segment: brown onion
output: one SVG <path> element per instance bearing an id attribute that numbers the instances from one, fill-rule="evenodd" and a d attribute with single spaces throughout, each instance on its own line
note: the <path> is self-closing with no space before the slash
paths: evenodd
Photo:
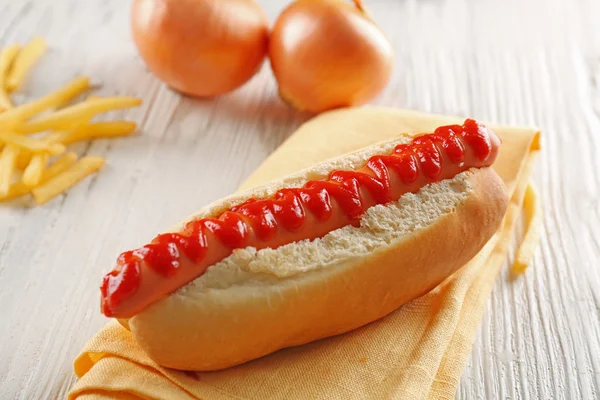
<path id="1" fill-rule="evenodd" d="M 393 49 L 381 31 L 370 18 L 359 0 L 354 0 L 354 5 L 342 0 L 296 0 L 278 18 L 271 33 L 269 53 L 272 68 L 279 85 L 280 96 L 295 107 L 302 110 L 318 112 L 340 107 L 359 105 L 367 102 L 377 95 L 386 85 L 390 78 L 393 66 Z"/>
<path id="2" fill-rule="evenodd" d="M 214 96 L 230 91 L 243 84 L 258 71 L 266 54 L 268 46 L 268 20 L 260 6 L 253 0 L 133 0 L 131 21 L 133 38 L 143 59 L 154 74 L 174 89 L 193 96 Z"/>

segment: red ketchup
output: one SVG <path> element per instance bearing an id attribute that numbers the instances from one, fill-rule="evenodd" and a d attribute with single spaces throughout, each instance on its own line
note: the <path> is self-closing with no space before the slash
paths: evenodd
<path id="1" fill-rule="evenodd" d="M 492 164 L 497 154 L 499 140 L 495 133 L 473 120 L 467 119 L 463 125 L 451 125 L 437 128 L 434 133 L 416 137 L 408 144 L 397 145 L 391 154 L 372 156 L 364 167 L 357 170 L 344 170 L 331 172 L 328 180 L 309 181 L 301 188 L 286 188 L 278 191 L 269 199 L 251 199 L 224 212 L 216 218 L 206 218 L 189 222 L 182 232 L 161 234 L 149 244 L 136 250 L 123 253 L 118 259 L 115 269 L 105 276 L 101 286 L 102 302 L 102 312 L 107 316 L 123 316 L 123 312 L 114 311 L 122 303 L 136 295 L 142 283 L 144 265 L 166 281 L 182 272 L 182 256 L 196 265 L 202 265 L 211 243 L 206 233 L 228 249 L 221 259 L 230 255 L 233 250 L 251 245 L 258 249 L 279 246 L 276 237 L 282 229 L 288 232 L 300 232 L 309 212 L 319 221 L 330 220 L 336 203 L 351 224 L 357 224 L 368 207 L 377 204 L 385 204 L 396 200 L 404 193 L 417 190 L 426 184 L 449 178 L 472 167 L 486 167 Z M 188 282 L 203 274 L 209 265 L 205 265 L 194 272 Z M 404 188 L 394 188 L 391 183 L 394 179 L 403 183 Z M 306 235 L 295 240 L 314 239 L 313 235 Z M 366 206 L 364 193 L 368 193 L 369 200 Z M 154 297 L 160 298 L 169 293 L 164 293 Z"/>

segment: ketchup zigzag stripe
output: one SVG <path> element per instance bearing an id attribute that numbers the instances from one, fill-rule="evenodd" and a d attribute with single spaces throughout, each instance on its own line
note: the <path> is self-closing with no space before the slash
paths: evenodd
<path id="1" fill-rule="evenodd" d="M 228 248 L 230 254 L 235 249 L 250 246 L 249 239 L 253 232 L 258 240 L 250 244 L 258 249 L 270 247 L 268 242 L 276 235 L 279 228 L 294 232 L 302 228 L 308 211 L 321 221 L 327 221 L 332 215 L 332 198 L 336 201 L 343 212 L 351 221 L 357 222 L 366 209 L 360 190 L 366 190 L 377 204 L 384 204 L 397 199 L 392 194 L 390 173 L 394 173 L 406 185 L 414 184 L 421 176 L 432 182 L 442 179 L 442 162 L 444 157 L 457 166 L 459 172 L 475 167 L 482 167 L 491 165 L 492 141 L 489 129 L 468 118 L 463 125 L 452 125 L 437 128 L 435 132 L 414 138 L 410 143 L 397 145 L 391 155 L 374 155 L 361 170 L 351 171 L 345 170 L 332 172 L 327 180 L 307 182 L 302 188 L 288 188 L 277 191 L 271 198 L 258 200 L 251 199 L 222 213 L 218 218 L 207 218 L 189 222 L 181 233 L 168 233 L 159 235 L 149 244 L 138 249 L 120 254 L 115 269 L 104 277 L 101 287 L 102 299 L 102 312 L 109 317 L 115 315 L 114 308 L 129 297 L 134 296 L 140 285 L 142 277 L 142 263 L 167 279 L 180 272 L 182 255 L 195 263 L 200 263 L 204 258 L 211 243 L 206 234 L 207 231 Z M 465 144 L 469 147 L 479 162 L 465 164 Z M 206 266 L 196 277 L 204 273 Z"/>

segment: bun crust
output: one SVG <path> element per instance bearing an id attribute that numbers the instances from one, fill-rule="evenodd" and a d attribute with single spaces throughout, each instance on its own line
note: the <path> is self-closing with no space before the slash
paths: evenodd
<path id="1" fill-rule="evenodd" d="M 466 171 L 452 179 L 428 185 L 415 194 L 406 194 L 397 203 L 369 208 L 359 227 L 345 227 L 316 240 L 292 243 L 279 248 L 256 251 L 244 249 L 208 269 L 206 273 L 185 287 L 152 305 L 125 323 L 141 347 L 160 365 L 181 370 L 211 371 L 225 368 L 257 358 L 286 347 L 298 345 L 346 332 L 383 317 L 405 303 L 430 291 L 475 256 L 499 227 L 507 206 L 507 198 L 502 181 L 490 167 Z M 283 180 L 269 186 L 265 196 L 287 182 Z M 229 201 L 207 207 L 213 212 L 229 205 Z M 304 172 L 305 178 L 313 179 L 314 173 Z"/>

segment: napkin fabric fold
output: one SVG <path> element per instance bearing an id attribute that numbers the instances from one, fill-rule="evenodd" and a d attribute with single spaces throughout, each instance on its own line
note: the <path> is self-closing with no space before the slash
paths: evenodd
<path id="1" fill-rule="evenodd" d="M 506 261 L 512 235 L 519 217 L 534 161 L 539 149 L 539 133 L 536 129 L 493 126 L 504 142 L 494 167 L 504 181 L 510 196 L 508 211 L 501 228 L 474 259 L 428 294 L 405 305 L 386 317 L 352 332 L 293 348 L 285 349 L 249 363 L 222 371 L 206 373 L 182 372 L 163 368 L 154 363 L 137 345 L 129 332 L 115 322 L 109 323 L 89 341 L 74 362 L 75 373 L 80 378 L 68 394 L 70 399 L 272 399 L 309 398 L 346 399 L 434 399 L 454 397 L 461 376 L 496 277 Z M 455 118 L 382 108 L 364 108 L 326 113 L 306 123 L 266 160 L 240 188 L 248 188 L 309 166 L 315 163 L 404 133 L 413 134 L 433 131 L 437 126 L 463 122 Z"/>

